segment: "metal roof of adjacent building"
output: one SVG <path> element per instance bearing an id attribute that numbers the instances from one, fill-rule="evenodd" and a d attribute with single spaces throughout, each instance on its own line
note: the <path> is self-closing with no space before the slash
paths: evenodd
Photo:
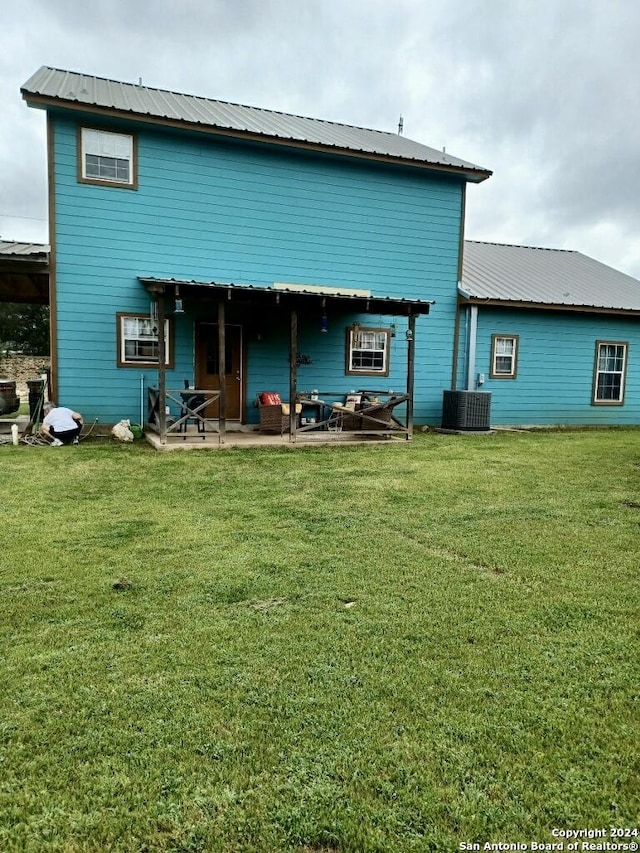
<path id="1" fill-rule="evenodd" d="M 473 301 L 486 301 L 502 303 L 516 303 L 534 306 L 593 310 L 640 311 L 640 281 L 576 251 L 552 249 L 471 241 L 465 241 L 461 294 Z"/>
<path id="2" fill-rule="evenodd" d="M 379 158 L 463 175 L 468 180 L 478 182 L 490 177 L 491 171 L 412 140 L 398 134 L 353 126 L 190 95 L 43 66 L 20 88 L 25 100 L 33 106 L 59 105 L 75 109 L 98 109 L 130 118 L 167 123 L 177 123 L 214 132 L 245 136 L 262 140 L 321 148 L 345 154 Z"/>

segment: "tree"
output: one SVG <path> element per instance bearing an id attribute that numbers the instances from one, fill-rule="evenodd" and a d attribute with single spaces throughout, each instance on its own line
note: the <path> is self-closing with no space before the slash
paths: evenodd
<path id="1" fill-rule="evenodd" d="M 8 303 L 0 303 L 0 355 L 4 354 L 9 351 L 15 351 L 27 355 L 49 355 L 49 306 L 43 305 Z"/>

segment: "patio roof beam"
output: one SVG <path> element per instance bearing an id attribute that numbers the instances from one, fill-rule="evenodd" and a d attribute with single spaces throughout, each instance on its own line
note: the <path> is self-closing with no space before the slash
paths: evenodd
<path id="1" fill-rule="evenodd" d="M 159 292 L 156 297 L 158 346 L 158 382 L 159 396 L 158 423 L 160 435 L 161 443 L 166 445 L 166 430 L 167 426 L 166 409 L 166 347 L 165 324 L 165 307 L 164 292 Z"/>
<path id="2" fill-rule="evenodd" d="M 409 314 L 407 333 L 407 392 L 408 398 L 406 412 L 406 417 L 407 439 L 411 438 L 413 430 L 414 387 L 415 381 L 415 345 L 416 323 L 416 314 Z"/>
<path id="3" fill-rule="evenodd" d="M 149 292 L 167 289 L 170 293 L 178 284 L 183 294 L 204 299 L 210 296 L 214 297 L 221 292 L 225 293 L 227 300 L 232 300 L 239 305 L 243 303 L 261 306 L 273 304 L 275 296 L 275 304 L 302 307 L 316 302 L 320 299 L 326 300 L 326 304 L 336 306 L 356 312 L 371 313 L 392 316 L 427 315 L 434 301 L 424 300 L 397 299 L 389 297 L 327 292 L 298 290 L 294 291 L 277 290 L 270 286 L 211 282 L 191 280 L 151 278 L 139 276 L 139 280 Z"/>
<path id="4" fill-rule="evenodd" d="M 294 443 L 296 439 L 296 411 L 297 389 L 297 370 L 298 348 L 298 317 L 296 307 L 292 305 L 290 317 L 290 352 L 289 356 L 290 362 L 289 414 L 289 422 L 291 439 Z"/>
<path id="5" fill-rule="evenodd" d="M 226 392 L 226 348 L 225 303 L 224 299 L 220 299 L 218 303 L 218 362 L 219 400 L 218 427 L 220 444 L 224 444 L 226 432 L 227 393 Z"/>

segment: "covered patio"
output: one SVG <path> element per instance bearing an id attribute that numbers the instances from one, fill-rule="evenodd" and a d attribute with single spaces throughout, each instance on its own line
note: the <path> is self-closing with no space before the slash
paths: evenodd
<path id="1" fill-rule="evenodd" d="M 291 445 L 362 441 L 412 440 L 413 424 L 416 318 L 429 313 L 431 301 L 375 297 L 365 290 L 290 284 L 263 286 L 140 276 L 140 281 L 151 296 L 158 340 L 157 384 L 148 387 L 148 405 L 145 429 L 149 441 L 160 449 L 199 447 Z M 311 316 L 320 317 L 325 324 L 328 313 L 334 317 L 377 315 L 403 319 L 406 348 L 406 372 L 403 389 L 357 389 L 358 403 L 351 406 L 342 400 L 345 391 L 313 390 L 301 386 L 298 369 L 305 359 L 299 348 L 299 319 Z M 286 326 L 288 334 L 288 400 L 281 425 L 269 436 L 259 427 L 229 419 L 227 322 L 231 311 L 235 320 L 250 325 L 263 315 L 275 311 L 281 328 Z M 215 351 L 218 379 L 216 389 L 194 386 L 172 387 L 167 384 L 167 344 L 164 321 L 173 313 L 183 314 L 185 304 L 195 313 L 205 304 L 216 319 L 217 337 Z M 305 408 L 314 408 L 314 418 L 300 417 Z M 382 384 L 379 379 L 361 376 L 357 381 Z M 177 411 L 177 417 L 166 414 L 172 410 Z M 217 417 L 209 416 L 213 408 Z"/>

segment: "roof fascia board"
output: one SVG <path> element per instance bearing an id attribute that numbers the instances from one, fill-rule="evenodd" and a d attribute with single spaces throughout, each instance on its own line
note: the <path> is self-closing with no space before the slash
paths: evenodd
<path id="1" fill-rule="evenodd" d="M 474 304 L 480 306 L 559 311 L 578 313 L 585 313 L 608 314 L 630 316 L 640 316 L 640 309 L 630 309 L 555 303 L 544 303 L 529 301 L 505 300 L 459 295 L 459 304 Z"/>
<path id="2" fill-rule="evenodd" d="M 432 164 L 421 161 L 364 151 L 354 151 L 336 146 L 278 137 L 246 131 L 240 131 L 144 114 L 89 104 L 84 104 L 59 98 L 31 94 L 22 89 L 22 96 L 28 105 L 36 108 L 68 110 L 88 114 L 116 118 L 122 120 L 192 131 L 225 138 L 238 139 L 260 143 L 342 156 L 358 160 L 372 161 L 454 176 L 476 183 L 484 181 L 492 175 L 492 170 L 473 170 L 442 164 Z"/>

